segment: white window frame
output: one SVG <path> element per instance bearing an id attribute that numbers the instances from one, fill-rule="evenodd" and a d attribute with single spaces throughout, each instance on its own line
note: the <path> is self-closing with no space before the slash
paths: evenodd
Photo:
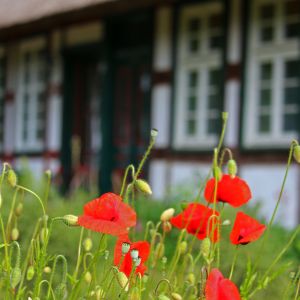
<path id="1" fill-rule="evenodd" d="M 175 149 L 194 150 L 206 150 L 217 144 L 218 138 L 218 134 L 207 134 L 207 128 L 208 123 L 206 118 L 207 116 L 206 112 L 208 103 L 208 76 L 210 69 L 222 69 L 222 49 L 216 49 L 213 50 L 209 48 L 208 27 L 208 21 L 209 17 L 217 13 L 222 13 L 223 9 L 222 3 L 214 1 L 209 3 L 193 4 L 183 7 L 180 18 L 179 29 L 179 33 L 177 45 L 177 66 L 175 84 L 175 111 L 174 134 L 174 140 L 173 145 Z M 190 71 L 197 71 L 199 85 L 197 85 L 198 90 L 197 95 L 198 97 L 196 115 L 197 115 L 196 122 L 197 129 L 195 135 L 188 135 L 185 130 L 188 111 L 186 107 L 187 105 L 187 73 Z M 188 33 L 185 29 L 188 20 L 194 17 L 201 18 L 201 26 L 204 26 L 201 30 L 201 47 L 200 54 L 191 55 L 187 50 Z"/>
<path id="2" fill-rule="evenodd" d="M 283 132 L 283 119 L 284 65 L 286 61 L 299 59 L 299 43 L 298 39 L 288 39 L 284 37 L 284 0 L 253 0 L 250 16 L 250 27 L 248 43 L 248 58 L 246 64 L 245 97 L 245 103 L 243 111 L 244 116 L 242 142 L 244 147 L 249 148 L 267 148 L 271 147 L 282 148 L 288 147 L 292 139 L 296 138 L 300 134 L 296 131 L 292 132 Z M 259 66 L 265 62 L 271 62 L 273 67 L 273 74 L 271 86 L 272 96 L 271 118 L 270 133 L 258 133 L 259 90 Z M 258 17 L 259 7 L 264 4 L 271 4 L 275 5 L 274 40 L 270 43 L 260 43 L 259 38 L 259 25 Z"/>
<path id="3" fill-rule="evenodd" d="M 37 75 L 38 61 L 35 55 L 35 59 L 30 65 L 30 75 L 34 77 L 34 82 L 29 84 L 29 91 L 30 95 L 34 94 L 34 97 L 29 96 L 29 104 L 27 130 L 28 137 L 25 141 L 23 138 L 23 123 L 24 101 L 25 88 L 24 81 L 25 67 L 24 58 L 24 54 L 28 52 L 36 53 L 41 50 L 45 49 L 46 44 L 46 40 L 42 37 L 38 37 L 36 38 L 24 41 L 20 44 L 19 53 L 19 76 L 17 94 L 16 113 L 17 117 L 16 132 L 16 151 L 19 152 L 29 151 L 30 152 L 39 152 L 43 150 L 45 145 L 44 137 L 39 139 L 36 136 L 37 126 L 37 102 L 38 104 L 37 93 L 38 91 L 45 90 L 46 86 L 46 82 L 39 82 Z M 46 127 L 46 121 L 45 124 Z"/>

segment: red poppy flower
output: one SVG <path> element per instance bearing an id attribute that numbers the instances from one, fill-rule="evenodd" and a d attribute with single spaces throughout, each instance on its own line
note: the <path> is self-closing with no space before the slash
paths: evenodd
<path id="1" fill-rule="evenodd" d="M 105 193 L 99 198 L 93 200 L 87 203 L 84 207 L 84 214 L 78 218 L 78 224 L 86 228 L 99 232 L 114 235 L 118 235 L 126 233 L 128 227 L 135 226 L 136 222 L 136 214 L 134 210 L 128 205 L 122 202 L 122 198 L 114 193 Z"/>
<path id="2" fill-rule="evenodd" d="M 263 233 L 266 228 L 266 226 L 260 223 L 256 220 L 246 214 L 242 212 L 238 212 L 236 216 L 235 222 L 232 230 L 230 235 L 230 239 L 232 243 L 236 245 L 240 244 L 245 245 L 258 239 Z"/>
<path id="3" fill-rule="evenodd" d="M 213 210 L 201 204 L 197 203 L 190 203 L 183 212 L 174 217 L 170 219 L 171 224 L 176 227 L 180 229 L 186 228 L 187 232 L 197 236 L 197 238 L 201 240 L 207 237 L 207 232 L 210 238 L 214 241 L 218 241 L 218 227 L 216 223 L 216 218 L 211 218 L 209 223 L 209 230 L 207 230 L 208 223 L 209 219 L 213 214 Z M 214 234 L 211 234 L 213 225 L 214 222 Z M 219 216 L 219 212 L 215 211 L 215 215 Z"/>
<path id="4" fill-rule="evenodd" d="M 224 278 L 221 272 L 217 269 L 213 269 L 210 273 L 206 282 L 205 291 L 206 300 L 241 300 L 241 298 L 238 289 L 234 283 L 228 279 Z"/>
<path id="5" fill-rule="evenodd" d="M 141 260 L 141 261 L 138 267 L 136 267 L 135 274 L 139 273 L 143 276 L 147 268 L 144 264 L 148 258 L 150 253 L 150 246 L 148 242 L 146 241 L 138 241 L 133 243 L 132 244 L 127 235 L 123 236 L 120 236 L 116 244 L 114 254 L 114 264 L 118 267 L 121 272 L 125 273 L 127 277 L 129 277 L 132 271 L 133 265 L 133 261 L 131 255 L 131 250 L 137 250 L 138 252 L 138 256 Z M 122 244 L 125 243 L 129 243 L 130 245 L 130 249 L 127 254 L 126 253 L 124 257 L 122 257 Z"/>
<path id="6" fill-rule="evenodd" d="M 250 189 L 248 185 L 245 181 L 240 178 L 236 176 L 232 178 L 231 176 L 227 175 L 223 175 L 217 186 L 217 202 L 225 202 L 235 207 L 238 207 L 248 202 L 252 197 Z M 213 178 L 207 182 L 204 193 L 205 198 L 208 202 L 213 203 L 214 201 L 214 193 L 215 179 Z"/>

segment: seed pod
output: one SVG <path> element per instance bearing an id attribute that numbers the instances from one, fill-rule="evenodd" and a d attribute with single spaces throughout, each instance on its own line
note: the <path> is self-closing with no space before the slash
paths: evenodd
<path id="1" fill-rule="evenodd" d="M 172 300 L 170 298 L 163 294 L 160 294 L 158 297 L 159 300 Z"/>
<path id="2" fill-rule="evenodd" d="M 84 278 L 87 283 L 89 284 L 92 280 L 92 276 L 90 272 L 88 270 L 85 274 Z"/>
<path id="3" fill-rule="evenodd" d="M 152 191 L 150 186 L 146 181 L 141 179 L 137 179 L 135 182 L 135 185 L 138 190 L 147 195 L 152 195 Z"/>
<path id="4" fill-rule="evenodd" d="M 11 240 L 14 241 L 18 240 L 19 236 L 19 230 L 17 228 L 13 228 L 11 232 Z"/>
<path id="5" fill-rule="evenodd" d="M 19 217 L 21 214 L 23 210 L 23 203 L 21 202 L 19 202 L 15 210 L 15 215 Z"/>
<path id="6" fill-rule="evenodd" d="M 296 162 L 300 163 L 300 145 L 296 145 L 294 148 L 293 154 L 294 158 L 296 161 Z"/>
<path id="7" fill-rule="evenodd" d="M 122 244 L 122 255 L 125 255 L 129 252 L 130 248 L 130 243 L 124 242 Z"/>
<path id="8" fill-rule="evenodd" d="M 195 275 L 193 273 L 189 273 L 187 277 L 188 282 L 192 285 L 196 284 L 195 283 Z"/>
<path id="9" fill-rule="evenodd" d="M 16 174 L 13 169 L 9 169 L 9 170 L 7 174 L 7 179 L 9 184 L 13 187 L 15 187 L 17 184 L 17 178 Z"/>
<path id="10" fill-rule="evenodd" d="M 21 274 L 21 269 L 18 267 L 14 267 L 11 272 L 10 281 L 11 286 L 13 289 L 16 288 L 16 287 L 19 283 L 21 279 L 22 273 Z"/>
<path id="11" fill-rule="evenodd" d="M 63 219 L 62 219 L 65 224 L 69 226 L 79 226 L 78 221 L 78 216 L 72 215 L 71 214 L 63 216 Z"/>
<path id="12" fill-rule="evenodd" d="M 33 266 L 32 265 L 28 267 L 26 275 L 26 279 L 29 281 L 31 281 L 34 276 L 35 272 L 35 270 Z"/>
<path id="13" fill-rule="evenodd" d="M 210 254 L 211 242 L 209 238 L 204 238 L 201 244 L 201 252 L 204 258 L 208 258 L 209 254 Z"/>
<path id="14" fill-rule="evenodd" d="M 152 128 L 150 134 L 151 132 L 151 137 L 154 138 L 158 135 L 158 130 L 154 128 Z"/>
<path id="15" fill-rule="evenodd" d="M 165 251 L 165 247 L 163 243 L 159 242 L 161 243 L 158 243 L 155 249 L 155 257 L 157 257 L 159 259 L 163 257 Z"/>
<path id="16" fill-rule="evenodd" d="M 163 222 L 168 221 L 174 216 L 175 210 L 174 208 L 168 208 L 170 209 L 166 209 L 165 212 L 164 210 L 160 217 L 160 220 Z"/>
<path id="17" fill-rule="evenodd" d="M 229 219 L 225 219 L 227 220 L 224 220 L 222 224 L 223 226 L 227 226 L 231 224 L 231 221 Z"/>
<path id="18" fill-rule="evenodd" d="M 43 269 L 44 273 L 48 274 L 51 273 L 52 270 L 51 269 L 49 266 L 47 266 Z"/>
<path id="19" fill-rule="evenodd" d="M 181 295 L 177 293 L 172 293 L 171 296 L 172 296 L 172 300 L 182 300 L 183 299 Z"/>
<path id="20" fill-rule="evenodd" d="M 88 238 L 85 238 L 83 242 L 83 246 L 86 252 L 88 252 L 92 249 L 93 243 L 91 238 L 87 237 Z"/>
<path id="21" fill-rule="evenodd" d="M 130 252 L 131 257 L 133 260 L 138 258 L 139 256 L 139 251 L 135 249 L 132 249 Z"/>
<path id="22" fill-rule="evenodd" d="M 125 288 L 127 286 L 128 289 L 128 279 L 126 275 L 122 272 L 118 272 L 116 278 L 117 276 L 117 280 L 119 284 L 122 287 L 120 288 Z"/>
<path id="23" fill-rule="evenodd" d="M 164 222 L 163 221 L 162 227 L 163 231 L 167 233 L 171 231 L 172 230 L 172 226 L 170 222 L 168 221 Z"/>
<path id="24" fill-rule="evenodd" d="M 49 232 L 48 229 L 49 228 L 44 227 L 43 227 L 40 232 L 40 240 L 43 245 L 46 240 Z"/>
<path id="25" fill-rule="evenodd" d="M 236 176 L 235 175 L 237 174 L 237 165 L 235 161 L 236 160 L 230 159 L 227 164 L 228 172 L 228 173 L 232 178 Z"/>
<path id="26" fill-rule="evenodd" d="M 179 246 L 179 248 L 180 254 L 184 254 L 186 252 L 187 248 L 187 242 L 186 241 L 182 241 Z"/>

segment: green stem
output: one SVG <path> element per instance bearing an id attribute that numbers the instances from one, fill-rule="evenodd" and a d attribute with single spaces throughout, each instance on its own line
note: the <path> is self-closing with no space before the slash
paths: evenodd
<path id="1" fill-rule="evenodd" d="M 3 243 L 4 243 L 5 259 L 6 269 L 9 274 L 10 271 L 10 266 L 9 259 L 8 246 L 6 238 L 6 234 L 5 232 L 3 220 L 1 215 L 0 213 L 0 218 L 1 228 Z"/>
<path id="2" fill-rule="evenodd" d="M 76 280 L 78 273 L 81 261 L 81 256 L 82 242 L 84 230 L 84 227 L 81 228 L 81 229 L 79 241 L 77 255 L 77 261 L 74 273 L 73 272 L 73 277 L 75 281 L 76 281 Z"/>
<path id="3" fill-rule="evenodd" d="M 134 165 L 131 164 L 126 168 L 125 173 L 123 179 L 122 185 L 120 193 L 121 198 L 122 197 L 124 192 L 127 180 L 129 170 L 131 169 L 132 171 L 132 175 L 133 179 L 135 175 L 135 170 Z"/>
<path id="4" fill-rule="evenodd" d="M 48 171 L 45 173 L 47 177 L 47 179 L 45 191 L 44 198 L 45 210 L 47 210 L 48 204 L 49 193 L 50 189 L 51 181 L 51 175 L 50 171 Z"/>
<path id="5" fill-rule="evenodd" d="M 238 253 L 238 245 L 235 250 L 235 252 L 231 267 L 229 278 L 229 280 L 231 280 L 234 270 L 237 259 Z"/>

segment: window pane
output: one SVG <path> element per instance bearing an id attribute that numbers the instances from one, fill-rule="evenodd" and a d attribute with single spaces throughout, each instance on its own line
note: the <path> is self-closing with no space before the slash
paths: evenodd
<path id="1" fill-rule="evenodd" d="M 192 96 L 190 97 L 189 98 L 189 102 L 188 100 L 189 104 L 188 107 L 190 111 L 195 111 L 196 109 L 197 98 L 196 96 Z"/>
<path id="2" fill-rule="evenodd" d="M 268 4 L 261 6 L 260 12 L 260 16 L 261 20 L 268 20 L 273 18 L 274 16 L 274 5 L 272 4 Z"/>
<path id="3" fill-rule="evenodd" d="M 221 82 L 221 70 L 217 69 L 218 70 L 211 70 L 209 74 L 209 84 L 211 85 L 215 85 L 213 86 L 217 85 L 219 86 Z"/>
<path id="4" fill-rule="evenodd" d="M 189 72 L 189 86 L 192 87 L 196 87 L 198 79 L 198 73 L 196 71 L 193 71 Z"/>
<path id="5" fill-rule="evenodd" d="M 262 89 L 260 92 L 260 105 L 266 107 L 266 106 L 270 106 L 271 104 L 271 90 L 269 89 Z"/>
<path id="6" fill-rule="evenodd" d="M 200 27 L 200 20 L 197 18 L 192 18 L 194 19 L 190 19 L 188 23 L 188 28 L 189 32 L 195 33 L 195 32 L 197 33 L 199 31 Z"/>
<path id="7" fill-rule="evenodd" d="M 217 118 L 212 118 L 208 119 L 208 129 L 207 127 L 208 134 L 216 134 L 220 133 L 221 127 L 221 119 L 219 118 L 215 119 Z"/>
<path id="8" fill-rule="evenodd" d="M 199 48 L 199 44 L 198 39 L 192 38 L 194 39 L 190 39 L 189 44 L 189 51 L 192 52 L 197 52 Z"/>
<path id="9" fill-rule="evenodd" d="M 290 0 L 292 1 L 287 1 L 285 4 L 285 13 L 287 17 L 290 16 L 298 15 L 300 12 L 300 1 L 298 0 Z"/>
<path id="10" fill-rule="evenodd" d="M 298 60 L 290 60 L 292 61 L 287 61 L 285 64 L 285 78 L 299 78 L 300 76 L 300 61 Z"/>
<path id="11" fill-rule="evenodd" d="M 268 115 L 260 115 L 259 118 L 259 132 L 262 133 L 266 133 L 270 132 L 270 116 Z"/>
<path id="12" fill-rule="evenodd" d="M 291 105 L 296 105 L 300 106 L 300 88 L 299 86 L 297 87 L 285 88 L 285 92 L 284 94 L 285 100 L 285 104 L 288 105 L 293 104 Z"/>
<path id="13" fill-rule="evenodd" d="M 284 117 L 284 131 L 294 131 L 298 129 L 299 129 L 299 117 L 297 113 L 291 113 L 289 114 L 285 114 Z"/>
<path id="14" fill-rule="evenodd" d="M 217 94 L 210 95 L 208 99 L 208 108 L 211 109 L 216 109 L 221 111 L 221 98 L 219 94 L 220 93 L 215 93 Z"/>
<path id="15" fill-rule="evenodd" d="M 195 135 L 196 131 L 196 120 L 192 119 L 191 119 L 187 121 L 187 134 L 190 135 Z"/>
<path id="16" fill-rule="evenodd" d="M 261 66 L 261 79 L 264 80 L 270 80 L 272 77 L 272 64 L 270 63 L 263 63 Z"/>
<path id="17" fill-rule="evenodd" d="M 272 41 L 274 36 L 274 32 L 273 27 L 269 26 L 268 26 L 261 28 L 261 38 L 260 38 L 262 42 L 270 42 Z"/>

